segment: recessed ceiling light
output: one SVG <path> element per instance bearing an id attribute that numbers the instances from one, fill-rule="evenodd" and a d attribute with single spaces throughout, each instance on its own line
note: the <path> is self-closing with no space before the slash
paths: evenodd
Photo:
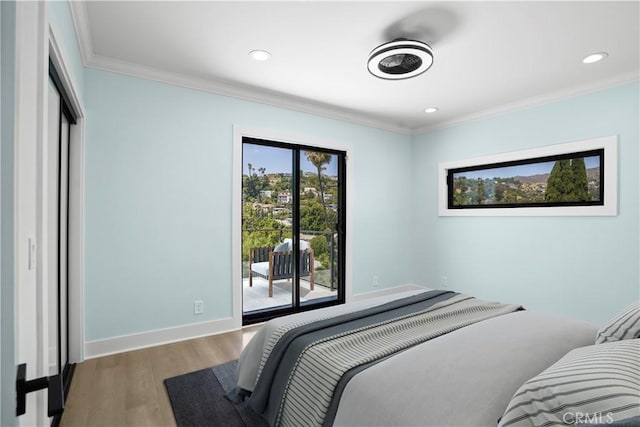
<path id="1" fill-rule="evenodd" d="M 268 60 L 271 56 L 272 55 L 268 52 L 264 50 L 253 50 L 249 52 L 249 54 L 254 60 L 259 61 L 264 61 Z"/>
<path id="2" fill-rule="evenodd" d="M 434 113 L 438 111 L 439 111 L 439 109 L 435 107 L 425 108 L 425 113 Z"/>
<path id="3" fill-rule="evenodd" d="M 383 44 L 375 48 L 369 55 L 367 66 L 370 73 L 379 78 L 391 80 L 397 80 L 410 78 L 422 74 L 432 66 L 433 62 L 433 54 L 430 46 L 420 41 L 403 39 L 396 39 L 396 40 Z"/>
<path id="4" fill-rule="evenodd" d="M 588 64 L 594 63 L 600 61 L 604 59 L 608 56 L 608 53 L 604 52 L 597 52 L 599 53 L 594 53 L 587 56 L 582 60 L 583 63 Z"/>

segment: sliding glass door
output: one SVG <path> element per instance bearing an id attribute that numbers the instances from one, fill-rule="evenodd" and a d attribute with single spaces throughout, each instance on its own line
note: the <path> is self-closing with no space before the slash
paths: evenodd
<path id="1" fill-rule="evenodd" d="M 48 126 L 47 165 L 48 201 L 46 206 L 48 222 L 47 227 L 48 233 L 47 240 L 49 257 L 47 261 L 49 306 L 48 320 L 49 352 L 49 375 L 62 375 L 65 400 L 69 389 L 75 365 L 69 362 L 69 235 L 70 224 L 69 207 L 70 196 L 69 161 L 71 148 L 71 127 L 76 124 L 76 118 L 54 66 L 50 63 L 49 73 L 50 77 L 48 89 Z M 53 418 L 52 425 L 58 425 L 60 416 Z"/>
<path id="2" fill-rule="evenodd" d="M 276 316 L 344 302 L 344 272 L 345 166 L 345 153 L 321 148 L 289 144 L 244 137 L 243 142 L 242 200 L 243 320 L 245 324 L 262 321 Z"/>

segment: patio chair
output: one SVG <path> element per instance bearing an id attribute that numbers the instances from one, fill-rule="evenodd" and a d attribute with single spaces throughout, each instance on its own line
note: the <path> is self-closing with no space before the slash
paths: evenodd
<path id="1" fill-rule="evenodd" d="M 284 251 L 274 251 L 274 246 L 270 247 L 258 247 L 250 249 L 249 264 L 249 286 L 252 287 L 253 283 L 253 276 L 259 276 L 269 281 L 269 297 L 273 297 L 273 280 L 291 279 L 293 275 L 292 251 L 288 250 Z M 300 277 L 309 277 L 310 285 L 310 289 L 313 290 L 315 282 L 314 269 L 314 254 L 311 248 L 300 250 L 299 265 L 299 271 Z"/>

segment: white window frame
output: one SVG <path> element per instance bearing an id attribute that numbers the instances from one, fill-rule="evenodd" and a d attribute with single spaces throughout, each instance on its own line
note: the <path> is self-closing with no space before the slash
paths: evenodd
<path id="1" fill-rule="evenodd" d="M 503 153 L 459 161 L 445 162 L 439 164 L 438 191 L 439 216 L 454 216 L 458 217 L 477 216 L 616 216 L 618 211 L 617 188 L 617 136 L 603 137 L 525 150 Z M 479 165 L 506 162 L 592 150 L 604 149 L 604 204 L 597 206 L 568 206 L 493 208 L 459 209 L 449 209 L 448 202 L 447 176 L 450 169 L 454 169 Z"/>

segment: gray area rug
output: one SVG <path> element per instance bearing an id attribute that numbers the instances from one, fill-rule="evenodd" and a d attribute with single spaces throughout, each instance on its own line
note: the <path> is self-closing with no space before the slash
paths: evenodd
<path id="1" fill-rule="evenodd" d="M 166 379 L 164 381 L 172 406 L 176 422 L 179 427 L 196 426 L 261 427 L 268 425 L 265 420 L 255 413 L 248 405 L 247 401 L 237 403 L 233 403 L 224 396 L 226 392 L 233 389 L 237 361 L 232 361 L 218 366 Z"/>

